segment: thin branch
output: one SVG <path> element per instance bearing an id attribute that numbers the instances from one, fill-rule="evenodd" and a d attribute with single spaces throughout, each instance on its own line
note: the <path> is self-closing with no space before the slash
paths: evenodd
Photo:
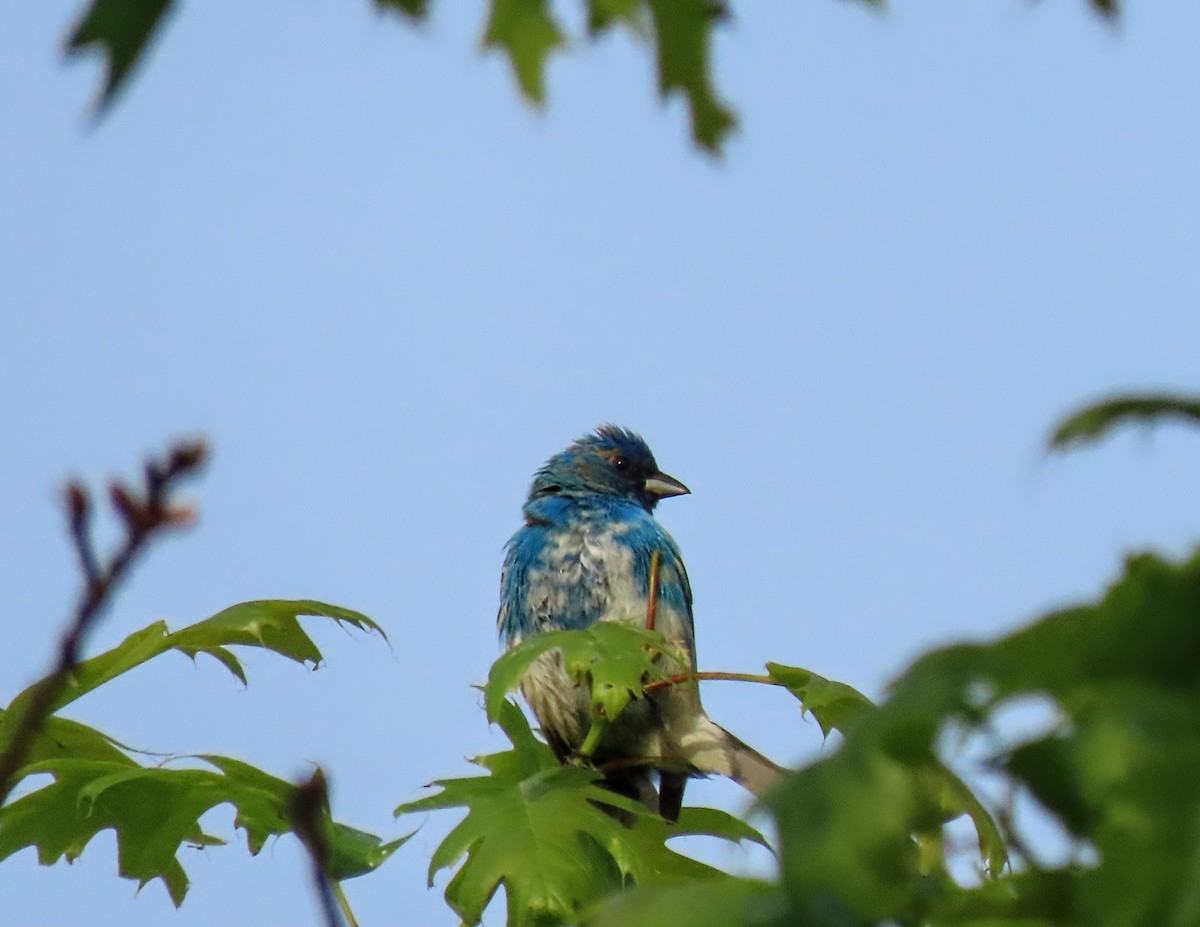
<path id="1" fill-rule="evenodd" d="M 339 912 L 338 901 L 348 910 L 344 893 L 338 889 L 335 896 L 335 883 L 328 875 L 331 853 L 325 823 L 329 816 L 329 801 L 327 781 L 321 769 L 317 768 L 309 779 L 297 786 L 292 799 L 290 813 L 295 831 L 312 859 L 312 878 L 317 892 L 325 927 L 345 927 Z"/>
<path id="2" fill-rule="evenodd" d="M 161 529 L 186 525 L 195 519 L 193 511 L 169 498 L 178 481 L 195 473 L 204 463 L 208 451 L 202 442 L 186 442 L 175 445 L 164 460 L 149 460 L 146 465 L 146 486 L 140 494 L 117 481 L 110 486 L 110 499 L 125 523 L 126 536 L 107 564 L 102 566 L 93 546 L 90 527 L 91 503 L 87 490 L 77 482 L 70 483 L 65 492 L 68 525 L 84 582 L 72 619 L 60 638 L 55 666 L 37 685 L 4 750 L 0 752 L 0 806 L 20 779 L 19 770 L 24 766 L 38 734 L 78 664 L 84 641 L 110 600 L 112 592 L 150 541 Z"/>
<path id="3" fill-rule="evenodd" d="M 661 555 L 660 550 L 656 548 L 652 553 L 649 570 L 649 581 L 646 626 L 647 630 L 654 631 L 656 627 L 657 608 L 659 593 L 659 580 L 661 561 Z"/>
<path id="4" fill-rule="evenodd" d="M 787 688 L 784 684 L 767 675 L 761 674 L 713 671 L 679 673 L 663 679 L 656 680 L 646 685 L 643 690 L 647 692 L 690 681 L 701 681 L 718 680 L 747 682 L 784 687 Z"/>
<path id="5" fill-rule="evenodd" d="M 99 568 L 94 551 L 90 542 L 90 529 L 91 507 L 90 498 L 84 486 L 73 481 L 67 487 L 65 492 L 71 537 L 85 584 L 89 587 L 99 581 Z"/>

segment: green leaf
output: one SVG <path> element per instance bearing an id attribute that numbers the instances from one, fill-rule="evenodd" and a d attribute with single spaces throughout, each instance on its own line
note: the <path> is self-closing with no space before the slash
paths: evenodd
<path id="1" fill-rule="evenodd" d="M 522 93 L 528 99 L 540 105 L 545 100 L 544 67 L 550 52 L 563 45 L 562 33 L 549 12 L 545 0 L 492 0 L 491 11 L 483 39 L 483 47 L 501 49 L 508 57 Z"/>
<path id="2" fill-rule="evenodd" d="M 394 10 L 412 21 L 422 21 L 427 18 L 429 7 L 429 0 L 375 0 L 376 7 L 382 10 Z"/>
<path id="3" fill-rule="evenodd" d="M 698 807 L 686 807 L 681 810 L 678 821 L 672 825 L 658 815 L 638 814 L 626 834 L 638 853 L 637 864 L 630 867 L 631 880 L 639 884 L 670 884 L 731 879 L 727 873 L 672 850 L 667 844 L 669 840 L 685 836 L 711 836 L 731 843 L 752 842 L 771 849 L 763 835 L 745 821 L 718 809 Z"/>
<path id="4" fill-rule="evenodd" d="M 1062 450 L 1099 439 L 1120 425 L 1128 423 L 1157 424 L 1164 420 L 1176 419 L 1200 425 L 1200 399 L 1172 394 L 1152 393 L 1118 396 L 1086 406 L 1066 417 L 1055 429 L 1048 442 L 1050 450 Z"/>
<path id="5" fill-rule="evenodd" d="M 370 873 L 383 864 L 395 851 L 412 837 L 415 831 L 386 843 L 376 835 L 356 829 L 340 823 L 330 821 L 328 833 L 330 853 L 327 875 L 337 881 L 343 881 Z"/>
<path id="6" fill-rule="evenodd" d="M 765 799 L 779 826 L 783 881 L 798 912 L 797 923 L 873 923 L 891 920 L 908 923 L 921 886 L 921 869 L 914 834 L 928 826 L 931 796 L 924 792 L 913 769 L 890 757 L 863 736 L 865 726 L 855 727 L 836 754 L 786 777 Z"/>
<path id="7" fill-rule="evenodd" d="M 937 763 L 930 769 L 931 787 L 938 790 L 938 805 L 941 811 L 939 823 L 949 821 L 964 814 L 969 817 L 975 830 L 981 857 L 990 875 L 995 877 L 1001 874 L 1009 862 L 1009 857 L 1003 836 L 993 815 L 979 800 L 967 784 L 943 764 Z"/>
<path id="8" fill-rule="evenodd" d="M 197 653 L 208 653 L 225 662 L 216 652 L 229 645 L 244 645 L 267 649 L 301 663 L 310 662 L 315 665 L 323 658 L 320 651 L 296 619 L 301 616 L 316 616 L 330 618 L 339 623 L 346 623 L 360 630 L 377 632 L 387 640 L 383 629 L 368 617 L 356 611 L 312 600 L 256 600 L 234 605 L 205 620 L 175 632 L 169 636 L 169 646 L 194 657 Z M 244 674 L 234 673 L 244 680 Z"/>
<path id="9" fill-rule="evenodd" d="M 161 26 L 172 5 L 172 0 L 94 0 L 87 12 L 68 38 L 65 46 L 72 55 L 95 47 L 106 58 L 106 75 L 99 101 L 100 109 L 106 108 L 111 103 L 133 69 L 143 56 L 149 43 Z"/>
<path id="10" fill-rule="evenodd" d="M 1033 794 L 1041 800 L 1044 806 L 1050 808 L 1069 830 L 1078 835 L 1086 835 L 1093 832 L 1098 820 L 1098 812 L 1080 796 L 1075 783 L 1076 771 L 1072 769 L 1073 757 L 1069 744 L 1061 738 L 1055 737 L 1033 741 L 1015 749 L 1004 764 L 1007 770 L 1030 787 Z"/>
<path id="11" fill-rule="evenodd" d="M 124 758 L 119 761 L 71 758 L 46 760 L 26 768 L 26 775 L 49 773 L 55 781 L 0 808 L 0 861 L 26 847 L 35 846 L 42 865 L 78 858 L 91 838 L 104 829 L 116 831 L 120 875 L 144 885 L 155 878 L 163 880 L 175 905 L 182 904 L 189 880 L 177 857 L 181 845 L 205 846 L 224 842 L 202 830 L 198 819 L 214 806 L 229 803 L 236 807 L 235 825 L 246 831 L 251 854 L 259 852 L 268 838 L 293 831 L 287 812 L 295 786 L 239 761 L 219 756 L 197 757 L 217 769 L 143 767 Z M 335 877 L 345 878 L 376 869 L 406 838 L 386 844 L 372 835 L 329 822 Z"/>
<path id="12" fill-rule="evenodd" d="M 623 22 L 639 34 L 644 31 L 641 24 L 644 0 L 588 0 L 587 5 L 589 34 L 596 37 L 617 22 Z"/>
<path id="13" fill-rule="evenodd" d="M 677 883 L 697 879 L 727 878 L 723 872 L 670 850 L 665 842 L 680 835 L 703 834 L 734 842 L 745 840 L 766 844 L 757 830 L 719 810 L 686 808 L 675 826 L 647 812 L 640 804 L 599 787 L 599 773 L 587 768 L 560 765 L 549 748 L 534 736 L 518 706 L 505 699 L 496 714 L 513 745 L 512 749 L 472 760 L 489 775 L 443 780 L 433 783 L 440 791 L 397 807 L 396 815 L 466 807 L 466 817 L 447 835 L 431 857 L 428 876 L 430 886 L 440 870 L 458 867 L 445 892 L 447 902 L 466 924 L 478 923 L 487 904 L 502 885 L 506 890 L 509 926 L 577 923 L 582 912 L 596 900 L 629 884 Z M 628 828 L 600 806 L 622 809 L 633 822 Z"/>
<path id="14" fill-rule="evenodd" d="M 99 760 L 136 765 L 135 761 L 129 758 L 118 743 L 107 735 L 93 728 L 71 720 L 50 715 L 43 723 L 34 738 L 25 762 L 29 765 L 45 760 L 67 758 Z M 18 717 L 11 712 L 0 709 L 0 752 L 7 748 L 10 741 L 8 719 Z"/>
<path id="15" fill-rule="evenodd" d="M 181 904 L 189 881 L 175 854 L 183 843 L 200 846 L 221 842 L 202 831 L 197 819 L 210 808 L 226 799 L 213 789 L 212 774 L 201 770 L 148 769 L 123 763 L 66 759 L 46 761 L 28 769 L 32 773 L 51 773 L 55 782 L 0 809 L 0 860 L 25 847 L 37 846 L 40 863 L 48 866 L 64 856 L 71 861 L 80 855 L 88 842 L 102 829 L 116 830 L 120 874 L 143 885 L 155 878 L 162 879 L 175 905 Z"/>
<path id="16" fill-rule="evenodd" d="M 489 719 L 494 720 L 507 694 L 517 689 L 530 666 L 545 653 L 560 650 L 569 677 L 590 688 L 593 718 L 612 721 L 633 700 L 642 697 L 645 685 L 655 680 L 668 678 L 669 670 L 686 671 L 690 666 L 661 632 L 651 631 L 621 622 L 599 622 L 584 629 L 548 632 L 533 636 L 507 651 L 492 666 L 485 689 L 485 702 Z"/>
<path id="17" fill-rule="evenodd" d="M 502 729 L 515 749 L 493 755 L 481 761 L 483 765 L 497 774 L 502 769 L 498 764 L 510 761 L 516 764 L 507 773 L 524 778 L 542 770 L 555 768 L 560 763 L 550 747 L 535 736 L 524 713 L 513 701 L 505 699 L 498 708 L 493 719 Z"/>
<path id="18" fill-rule="evenodd" d="M 289 813 L 295 791 L 293 784 L 236 759 L 214 755 L 204 755 L 199 758 L 219 769 L 239 794 L 235 826 L 246 830 L 250 852 L 257 855 L 269 837 L 293 830 Z M 324 832 L 331 852 L 327 875 L 340 882 L 376 870 L 399 846 L 411 838 L 411 834 L 386 843 L 377 836 L 334 821 L 327 816 Z"/>
<path id="19" fill-rule="evenodd" d="M 888 699 L 847 726 L 841 750 L 788 778 L 766 799 L 780 830 L 782 872 L 797 922 L 910 923 L 971 927 L 1012 923 L 1109 927 L 1138 923 L 1190 924 L 1199 903 L 1193 876 L 1200 870 L 1200 604 L 1200 551 L 1177 564 L 1149 554 L 1128 558 L 1124 575 L 1095 603 L 1058 611 L 992 643 L 950 646 L 928 653 L 891 686 Z M 1005 873 L 1005 837 L 1011 832 L 1020 848 L 1032 843 L 1006 807 L 1003 831 L 968 787 L 937 760 L 948 727 L 960 743 L 969 737 L 994 745 L 982 768 L 1003 778 L 1009 792 L 1027 790 L 1079 840 L 1065 865 L 1035 872 Z M 991 879 L 970 892 L 959 887 L 949 875 L 941 823 L 959 812 L 972 816 Z M 1033 741 L 1013 744 L 999 739 L 994 714 L 1028 696 L 1053 699 L 1063 717 Z"/>
<path id="20" fill-rule="evenodd" d="M 736 123 L 734 114 L 716 98 L 711 78 L 710 49 L 713 26 L 726 15 L 724 5 L 716 0 L 647 0 L 651 14 L 657 51 L 659 88 L 664 99 L 678 91 L 685 96 L 690 110 L 693 138 L 701 147 L 715 154 Z"/>
<path id="21" fill-rule="evenodd" d="M 722 810 L 710 808 L 693 806 L 681 809 L 679 819 L 671 827 L 669 836 L 713 836 L 733 843 L 752 842 L 770 850 L 771 846 L 760 832 L 745 821 Z M 650 818 L 656 822 L 658 818 Z"/>
<path id="22" fill-rule="evenodd" d="M 766 667 L 772 679 L 784 686 L 802 703 L 803 710 L 811 713 L 817 721 L 824 735 L 828 736 L 831 730 L 845 731 L 854 720 L 875 707 L 873 702 L 860 692 L 849 685 L 829 679 L 804 669 L 768 662 Z"/>
<path id="23" fill-rule="evenodd" d="M 529 749 L 532 734 L 526 729 L 514 738 L 514 750 L 475 759 L 490 775 L 437 781 L 438 793 L 398 806 L 396 815 L 421 811 L 465 807 L 468 814 L 439 845 L 429 864 L 429 885 L 440 870 L 450 868 L 466 857 L 445 889 L 446 901 L 466 924 L 477 924 L 494 893 L 503 885 L 507 896 L 509 926 L 575 922 L 586 904 L 623 885 L 624 874 L 618 856 L 628 865 L 636 855 L 624 827 L 614 818 L 600 810 L 596 803 L 613 804 L 634 812 L 641 806 L 599 788 L 597 771 L 558 764 L 547 747 Z M 519 729 L 523 716 L 514 708 L 503 713 L 506 724 Z"/>
<path id="24" fill-rule="evenodd" d="M 738 925 L 786 924 L 787 904 L 784 894 L 777 886 L 754 880 L 725 878 L 717 880 L 698 880 L 682 885 L 660 885 L 637 888 L 620 894 L 602 903 L 586 921 L 587 927 L 714 927 L 732 927 Z"/>
<path id="25" fill-rule="evenodd" d="M 180 651 L 193 658 L 202 652 L 213 656 L 244 683 L 247 679 L 240 663 L 227 647 L 235 644 L 263 648 L 300 662 L 318 663 L 323 655 L 297 620 L 300 615 L 325 617 L 386 636 L 377 624 L 361 613 L 313 600 L 257 600 L 234 605 L 205 620 L 171 633 L 164 622 L 156 622 L 130 635 L 119 645 L 79 664 L 61 693 L 51 705 L 54 712 L 78 698 L 159 654 L 172 650 Z M 20 693 L 8 708 L 13 716 L 25 710 L 40 680 Z"/>

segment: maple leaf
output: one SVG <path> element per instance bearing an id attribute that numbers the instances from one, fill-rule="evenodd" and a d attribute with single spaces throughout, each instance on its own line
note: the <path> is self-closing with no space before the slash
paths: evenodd
<path id="1" fill-rule="evenodd" d="M 464 807 L 468 813 L 444 839 L 432 856 L 427 877 L 431 886 L 440 870 L 459 866 L 445 889 L 445 900 L 466 924 L 475 925 L 501 885 L 506 891 L 509 927 L 573 923 L 597 900 L 629 885 L 724 878 L 726 874 L 666 848 L 666 839 L 687 834 L 708 834 L 728 840 L 765 841 L 753 828 L 722 812 L 711 809 L 686 809 L 675 826 L 647 812 L 640 804 L 599 787 L 600 773 L 582 766 L 561 766 L 549 747 L 535 737 L 522 712 L 512 701 L 504 700 L 495 713 L 514 748 L 474 759 L 487 775 L 435 781 L 439 792 L 398 806 L 396 815 Z M 633 819 L 631 828 L 603 810 L 605 806 L 620 808 Z"/>

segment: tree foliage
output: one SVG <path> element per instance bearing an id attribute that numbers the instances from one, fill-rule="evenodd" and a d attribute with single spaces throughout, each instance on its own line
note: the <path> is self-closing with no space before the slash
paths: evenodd
<path id="1" fill-rule="evenodd" d="M 476 924 L 502 888 L 510 926 L 573 924 L 661 927 L 924 924 L 937 927 L 1200 924 L 1200 549 L 1178 561 L 1147 552 L 1127 557 L 1122 573 L 1096 601 L 1054 612 L 992 642 L 953 645 L 931 651 L 898 676 L 878 705 L 848 685 L 801 668 L 768 662 L 764 675 L 692 672 L 661 634 L 616 624 L 537 636 L 497 660 L 484 693 L 489 715 L 508 736 L 511 748 L 474 760 L 484 774 L 435 782 L 432 793 L 398 806 L 395 814 L 449 810 L 466 812 L 433 853 L 428 882 L 450 870 L 445 901 L 465 925 Z M 175 632 L 155 622 L 106 652 L 70 664 L 18 694 L 0 714 L 0 760 L 17 762 L 15 781 L 33 787 L 0 806 L 0 860 L 34 846 L 43 865 L 77 857 L 102 829 L 116 831 L 120 874 L 140 883 L 160 878 L 178 905 L 188 891 L 182 848 L 224 842 L 200 827 L 203 813 L 230 803 L 253 854 L 271 837 L 296 833 L 314 853 L 322 880 L 339 880 L 375 871 L 401 844 L 334 822 L 323 790 L 312 821 L 297 817 L 305 790 L 237 759 L 199 754 L 150 765 L 110 735 L 59 714 L 76 700 L 166 652 L 211 656 L 243 682 L 247 679 L 235 648 L 255 647 L 315 665 L 322 655 L 298 618 L 313 615 L 383 633 L 366 615 L 316 601 L 244 602 Z M 552 648 L 561 651 L 565 669 L 591 696 L 594 734 L 650 689 L 716 677 L 786 687 L 836 742 L 820 759 L 785 776 L 756 810 L 769 819 L 778 867 L 773 879 L 733 876 L 675 851 L 669 842 L 686 834 L 769 845 L 757 828 L 721 810 L 687 807 L 674 825 L 600 786 L 601 773 L 585 759 L 562 766 L 509 697 L 532 662 Z M 79 626 L 151 529 L 183 517 L 162 491 L 176 463 L 186 468 L 196 456 L 183 449 L 161 467 L 150 463 L 144 498 L 117 484 L 112 499 L 128 522 L 129 540 L 104 569 L 86 543 L 86 498 L 76 486 L 67 491 L 74 535 L 88 582 Z M 1130 397 L 1104 401 L 1067 418 L 1051 446 L 1098 436 L 1125 419 L 1194 418 L 1195 400 L 1178 397 Z M 1034 697 L 1050 704 L 1050 720 L 1037 733 L 1014 736 L 1003 723 L 1003 713 Z M 1022 801 L 1067 834 L 1067 851 L 1049 859 Z M 18 743 L 34 717 L 33 737 Z"/>
<path id="2" fill-rule="evenodd" d="M 226 842 L 200 828 L 199 818 L 216 805 L 229 804 L 236 808 L 235 826 L 245 831 L 250 852 L 257 855 L 268 839 L 295 831 L 290 811 L 296 786 L 241 761 L 214 755 L 179 756 L 155 766 L 108 734 L 57 714 L 75 700 L 156 657 L 174 650 L 193 658 L 207 653 L 245 683 L 246 673 L 231 647 L 246 646 L 263 649 L 302 663 L 319 664 L 322 653 L 297 619 L 303 615 L 317 616 L 382 634 L 378 625 L 361 613 L 314 601 L 263 600 L 242 603 L 173 633 L 160 621 L 129 635 L 121 644 L 75 666 L 66 687 L 51 703 L 52 714 L 43 721 L 15 779 L 35 782 L 49 776 L 52 781 L 0 807 L 0 862 L 25 847 L 36 847 L 42 865 L 78 858 L 95 835 L 110 828 L 116 832 L 120 874 L 141 884 L 161 878 L 176 905 L 183 903 L 189 881 L 178 854 L 183 846 L 202 847 Z M 374 870 L 404 841 L 387 842 L 329 819 L 324 825 L 332 851 L 331 878 L 345 879 Z M 12 746 L 13 735 L 45 680 L 38 680 L 0 711 L 0 754 Z"/>
<path id="3" fill-rule="evenodd" d="M 1200 553 L 1174 560 L 1146 552 L 1127 557 L 1119 576 L 1095 601 L 1051 613 L 997 640 L 934 649 L 900 674 L 877 705 L 851 686 L 808 670 L 771 662 L 748 682 L 785 686 L 834 742 L 822 758 L 789 774 L 755 811 L 768 821 L 778 870 L 761 880 L 732 875 L 677 852 L 669 843 L 688 834 L 769 845 L 758 828 L 720 810 L 686 807 L 674 825 L 599 786 L 600 774 L 585 761 L 561 766 L 510 697 L 530 663 L 549 649 L 561 649 L 567 669 L 592 695 L 594 735 L 648 689 L 734 674 L 690 672 L 661 635 L 614 625 L 538 637 L 496 661 L 485 694 L 489 719 L 499 724 L 512 746 L 474 761 L 482 774 L 434 782 L 433 792 L 395 808 L 396 815 L 446 810 L 462 814 L 435 852 L 428 869 L 429 884 L 449 871 L 445 900 L 462 922 L 474 925 L 503 888 L 509 924 L 645 927 L 930 925 L 934 927 L 1123 927 L 1130 924 L 1200 926 Z M 299 787 L 235 758 L 195 753 L 152 764 L 109 734 L 61 715 L 76 699 L 169 652 L 210 656 L 245 683 L 238 647 L 258 647 L 302 663 L 321 661 L 320 651 L 297 619 L 309 614 L 380 632 L 366 615 L 318 602 L 268 600 L 242 603 L 176 632 L 158 621 L 90 660 L 71 658 L 0 709 L 0 775 L 0 863 L 23 848 L 35 848 L 43 865 L 80 856 L 97 832 L 116 831 L 120 874 L 141 884 L 160 878 L 177 905 L 187 895 L 186 849 L 224 842 L 200 826 L 200 817 L 216 805 L 231 804 L 253 854 L 270 838 L 296 833 L 313 852 L 323 877 L 336 880 L 372 873 L 402 845 L 333 821 L 326 802 L 316 801 L 315 824 L 297 817 Z M 696 145 L 717 153 L 737 120 L 714 86 L 711 63 L 715 29 L 730 13 L 718 0 L 585 0 L 587 38 L 622 28 L 653 50 L 660 96 L 685 99 Z M 112 104 L 163 29 L 179 0 L 90 0 L 67 39 L 68 53 L 96 51 L 105 59 L 100 108 Z M 480 42 L 507 57 L 522 96 L 544 106 L 550 56 L 577 45 L 548 0 L 489 0 Z M 1155 393 L 1112 397 L 1073 413 L 1054 430 L 1049 445 L 1058 451 L 1096 440 L 1127 422 L 1200 421 L 1200 399 Z M 112 495 L 130 530 L 129 560 L 149 530 L 182 521 L 186 514 L 159 503 L 150 466 L 142 502 L 117 485 Z M 1050 721 L 1034 735 L 1013 736 L 1003 715 L 1032 698 L 1050 706 Z M 429 0 L 375 0 L 375 5 L 417 22 L 431 14 Z M 78 544 L 86 587 L 102 601 L 110 579 Z M 1066 850 L 1052 857 L 1043 850 L 1039 821 L 1055 823 L 1066 836 Z M 74 534 L 86 520 L 86 497 L 69 493 Z M 1117 16 L 1116 0 L 1088 0 L 1096 13 Z M 66 642 L 80 644 L 85 621 Z"/>
<path id="4" fill-rule="evenodd" d="M 710 154 L 717 154 L 737 124 L 736 112 L 720 97 L 711 71 L 716 28 L 734 15 L 725 0 L 581 0 L 587 32 L 584 36 L 569 36 L 549 0 L 488 0 L 480 47 L 502 53 L 510 64 L 520 94 L 539 108 L 547 101 L 545 70 L 552 54 L 581 46 L 580 39 L 594 40 L 620 28 L 647 46 L 654 59 L 659 96 L 664 100 L 677 96 L 687 102 L 693 143 Z M 104 60 L 104 75 L 97 105 L 102 112 L 116 99 L 181 0 L 90 0 L 66 40 L 67 53 L 96 52 Z M 431 0 L 374 0 L 375 8 L 395 13 L 416 24 L 430 16 Z M 1086 0 L 1094 11 L 1111 21 L 1119 14 L 1118 0 Z M 859 0 L 863 5 L 882 9 L 885 0 Z"/>

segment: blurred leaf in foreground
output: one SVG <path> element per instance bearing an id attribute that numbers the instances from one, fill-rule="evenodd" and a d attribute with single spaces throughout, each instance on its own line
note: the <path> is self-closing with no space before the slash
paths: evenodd
<path id="1" fill-rule="evenodd" d="M 102 111 L 110 105 L 135 66 L 145 54 L 148 45 L 162 25 L 174 0 L 94 0 L 67 40 L 66 47 L 69 53 L 75 54 L 90 50 L 98 50 L 105 59 L 105 81 L 97 104 Z"/>
<path id="2" fill-rule="evenodd" d="M 1157 424 L 1165 420 L 1180 420 L 1195 425 L 1200 423 L 1200 398 L 1161 393 L 1116 396 L 1084 407 L 1068 416 L 1056 427 L 1049 440 L 1049 447 L 1054 450 L 1062 450 L 1097 440 L 1119 426 L 1130 423 Z"/>

